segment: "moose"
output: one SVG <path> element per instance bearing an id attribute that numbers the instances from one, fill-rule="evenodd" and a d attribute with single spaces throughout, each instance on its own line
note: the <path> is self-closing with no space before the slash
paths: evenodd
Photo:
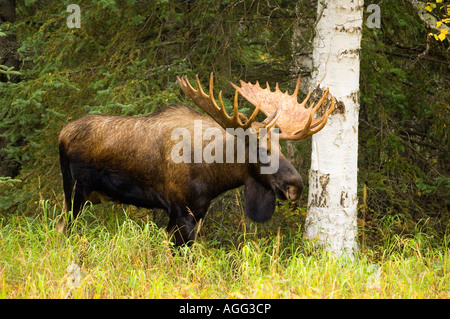
<path id="1" fill-rule="evenodd" d="M 237 137 L 227 132 L 229 128 L 248 130 L 260 140 L 259 132 L 266 130 L 269 141 L 274 134 L 273 125 L 282 130 L 277 137 L 288 140 L 304 139 L 322 129 L 335 105 L 334 96 L 327 111 L 319 118 L 313 117 L 328 96 L 328 88 L 315 106 L 306 107 L 311 91 L 301 104 L 297 100 L 300 83 L 300 76 L 293 95 L 279 91 L 278 84 L 273 92 L 268 85 L 263 90 L 258 83 L 240 81 L 241 87 L 231 83 L 236 90 L 233 105 L 234 111 L 232 117 L 226 112 L 220 91 L 218 105 L 213 93 L 213 74 L 210 75 L 209 95 L 204 92 L 198 76 L 196 76 L 197 89 L 193 88 L 187 77 L 176 77 L 181 89 L 206 115 L 184 104 L 170 105 L 147 116 L 122 116 L 88 115 L 69 123 L 61 130 L 58 141 L 64 193 L 64 214 L 58 225 L 58 231 L 67 232 L 88 199 L 94 204 L 111 200 L 146 208 L 160 208 L 165 210 L 169 217 L 168 230 L 174 237 L 176 246 L 190 244 L 195 240 L 197 224 L 205 215 L 212 200 L 226 191 L 243 186 L 246 216 L 252 221 L 263 222 L 270 219 L 275 210 L 276 198 L 294 201 L 299 199 L 303 188 L 302 178 L 293 166 L 283 155 L 278 144 L 257 143 L 257 154 L 264 150 L 269 156 L 269 160 L 258 155 L 256 161 L 249 161 L 251 151 L 248 140 L 244 141 L 245 148 L 244 160 L 231 162 L 173 161 L 173 149 L 179 141 L 173 139 L 173 131 L 180 128 L 192 133 L 190 138 L 195 141 L 194 122 L 202 121 L 202 132 L 210 128 L 223 133 L 223 141 L 216 135 L 211 144 L 222 142 L 214 146 L 224 147 L 224 141 L 233 141 L 237 144 Z M 249 118 L 239 111 L 238 101 L 239 94 L 256 107 Z M 261 168 L 270 164 L 270 159 L 277 155 L 278 167 L 276 172 L 262 175 Z M 257 122 L 255 118 L 260 110 L 267 116 L 263 122 Z M 202 146 L 206 147 L 207 141 L 201 139 Z"/>

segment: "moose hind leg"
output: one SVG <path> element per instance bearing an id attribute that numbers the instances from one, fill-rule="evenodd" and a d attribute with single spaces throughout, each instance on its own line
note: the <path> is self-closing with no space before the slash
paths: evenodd
<path id="1" fill-rule="evenodd" d="M 68 222 L 68 229 L 70 230 L 73 226 L 74 221 L 82 210 L 84 205 L 88 199 L 90 192 L 87 192 L 85 188 L 81 187 L 79 187 L 75 189 L 74 193 L 72 210 L 72 214 L 71 218 Z"/>
<path id="2" fill-rule="evenodd" d="M 75 184 L 74 189 L 72 193 L 74 198 L 66 199 L 65 200 L 63 212 L 63 216 L 58 223 L 57 227 L 57 231 L 61 232 L 66 234 L 71 231 L 75 220 L 79 214 L 82 210 L 84 205 L 88 199 L 89 192 L 85 191 L 87 190 L 82 187 Z"/>
<path id="3" fill-rule="evenodd" d="M 56 226 L 56 230 L 61 233 L 66 233 L 67 227 L 67 217 L 69 212 L 72 208 L 72 194 L 74 189 L 75 181 L 73 180 L 70 168 L 70 162 L 68 157 L 64 149 L 65 148 L 60 147 L 59 151 L 60 159 L 60 164 L 63 180 L 63 186 L 64 196 L 63 203 L 62 216 L 60 217 Z"/>

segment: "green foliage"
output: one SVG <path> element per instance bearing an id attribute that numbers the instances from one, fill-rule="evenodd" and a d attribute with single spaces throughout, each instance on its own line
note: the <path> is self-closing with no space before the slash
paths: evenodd
<path id="1" fill-rule="evenodd" d="M 363 28 L 361 63 L 361 101 L 359 147 L 359 180 L 368 184 L 367 204 L 376 212 L 400 214 L 413 221 L 428 217 L 432 218 L 440 230 L 445 229 L 448 219 L 449 199 L 448 195 L 449 167 L 448 163 L 449 145 L 448 127 L 450 116 L 448 107 L 449 95 L 448 58 L 448 51 L 443 43 L 427 40 L 428 34 L 415 9 L 406 1 L 386 1 L 382 3 L 381 29 Z"/>

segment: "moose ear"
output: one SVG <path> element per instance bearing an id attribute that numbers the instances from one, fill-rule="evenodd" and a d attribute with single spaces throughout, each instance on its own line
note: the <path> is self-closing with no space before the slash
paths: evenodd
<path id="1" fill-rule="evenodd" d="M 255 222 L 264 222 L 270 219 L 274 213 L 275 207 L 275 201 L 276 199 L 274 191 L 269 187 L 267 187 L 257 181 L 253 177 L 248 177 L 244 185 L 245 211 L 246 215 L 251 220 Z"/>

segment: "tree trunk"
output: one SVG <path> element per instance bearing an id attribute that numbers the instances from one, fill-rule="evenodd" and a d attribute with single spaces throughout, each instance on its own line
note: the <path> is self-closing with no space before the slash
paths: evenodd
<path id="1" fill-rule="evenodd" d="M 311 168 L 309 174 L 308 210 L 306 219 L 305 232 L 307 238 L 316 240 L 326 248 L 338 255 L 346 253 L 352 258 L 357 246 L 356 238 L 357 234 L 356 218 L 357 214 L 357 158 L 358 136 L 359 88 L 360 54 L 360 44 L 362 32 L 363 0 L 329 0 L 319 1 L 318 10 L 318 19 L 314 43 L 312 84 L 330 88 L 330 93 L 343 103 L 330 116 L 327 123 L 323 129 L 312 137 L 312 145 Z"/>

